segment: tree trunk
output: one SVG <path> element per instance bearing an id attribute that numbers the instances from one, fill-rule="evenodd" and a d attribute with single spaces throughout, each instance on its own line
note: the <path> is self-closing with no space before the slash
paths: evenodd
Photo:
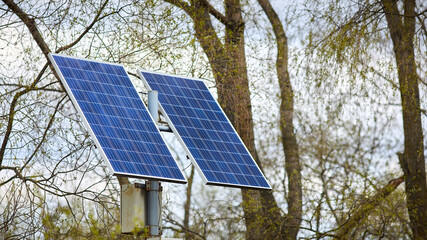
<path id="1" fill-rule="evenodd" d="M 393 43 L 398 73 L 403 118 L 404 136 L 404 154 L 400 161 L 400 164 L 405 177 L 405 186 L 407 205 L 410 220 L 410 224 L 413 234 L 413 239 L 424 239 L 427 235 L 427 189 L 425 163 L 422 125 L 421 120 L 421 115 L 419 89 L 419 77 L 416 71 L 417 69 L 414 56 L 414 46 L 413 44 L 415 32 L 415 0 L 404 0 L 404 14 L 400 13 L 397 6 L 397 2 L 390 0 L 381 0 L 385 13 L 391 38 Z"/>
<path id="2" fill-rule="evenodd" d="M 302 219 L 302 194 L 301 171 L 301 166 L 299 158 L 298 144 L 294 133 L 293 120 L 293 113 L 294 109 L 293 102 L 293 91 L 288 71 L 288 55 L 287 38 L 281 22 L 277 14 L 272 7 L 269 0 L 257 0 L 266 14 L 272 26 L 275 35 L 277 48 L 276 70 L 280 88 L 280 95 L 281 99 L 280 110 L 280 126 L 282 138 L 282 145 L 284 149 L 286 159 L 285 168 L 288 178 L 288 187 L 289 191 L 287 200 L 288 204 L 288 212 L 284 227 L 287 239 L 296 239 L 297 237 Z"/>
<path id="3" fill-rule="evenodd" d="M 195 34 L 209 60 L 215 79 L 218 92 L 218 101 L 262 171 L 262 165 L 258 158 L 255 146 L 251 103 L 245 53 L 244 30 L 244 23 L 241 12 L 240 0 L 225 0 L 225 16 L 214 9 L 207 0 L 191 0 L 189 4 L 180 0 L 165 0 L 184 10 L 192 19 L 194 24 Z M 280 227 L 276 227 L 281 221 L 280 209 L 277 204 L 271 191 L 266 190 L 258 191 L 254 190 L 242 189 L 243 208 L 247 233 L 246 239 L 276 239 L 281 237 Z M 223 45 L 217 35 L 211 23 L 210 15 L 216 17 L 221 23 L 225 25 L 225 41 Z"/>
<path id="4" fill-rule="evenodd" d="M 251 103 L 245 53 L 244 30 L 244 24 L 241 12 L 240 0 L 227 0 L 225 5 L 226 9 L 226 17 L 230 23 L 226 27 L 226 31 L 225 48 L 229 59 L 228 60 L 226 71 L 226 77 L 221 79 L 218 88 L 219 101 L 239 134 L 260 168 L 262 169 L 262 165 L 257 154 L 255 146 Z M 243 205 L 247 230 L 246 239 L 278 239 L 282 238 L 281 227 L 281 218 L 280 210 L 271 192 L 266 190 L 260 191 L 242 189 Z"/>

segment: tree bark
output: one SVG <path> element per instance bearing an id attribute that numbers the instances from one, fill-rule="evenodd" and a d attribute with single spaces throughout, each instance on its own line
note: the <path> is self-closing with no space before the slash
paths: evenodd
<path id="1" fill-rule="evenodd" d="M 415 53 L 413 44 L 415 32 L 415 0 L 404 0 L 404 14 L 400 13 L 397 6 L 397 2 L 390 0 L 381 0 L 384 9 L 390 35 L 393 43 L 399 81 L 399 87 L 401 98 L 402 111 L 404 134 L 404 154 L 400 161 L 400 164 L 404 174 L 407 205 L 411 229 L 413 233 L 413 239 L 424 239 L 427 234 L 427 188 L 424 149 L 419 90 L 418 84 L 420 79 L 416 71 Z"/>
<path id="2" fill-rule="evenodd" d="M 214 9 L 207 0 L 192 0 L 188 3 L 180 0 L 164 0 L 184 10 L 192 19 L 194 24 L 195 34 L 203 49 L 208 58 L 215 79 L 218 92 L 218 101 L 248 149 L 262 171 L 262 165 L 258 157 L 255 147 L 252 113 L 252 108 L 250 98 L 249 83 L 246 64 L 244 34 L 244 23 L 241 12 L 241 5 L 239 0 L 225 0 L 225 16 Z M 271 191 L 265 190 L 261 191 L 242 189 L 243 206 L 246 229 L 246 239 L 278 239 L 282 234 L 279 226 L 282 218 L 280 213 L 280 209 L 277 204 Z M 216 17 L 221 23 L 225 25 L 225 39 L 224 43 L 221 42 L 216 33 L 211 22 L 210 15 Z"/>
<path id="3" fill-rule="evenodd" d="M 287 239 L 296 239 L 302 219 L 302 194 L 301 171 L 301 166 L 299 158 L 298 144 L 294 133 L 293 120 L 294 105 L 293 90 L 288 71 L 288 53 L 287 38 L 281 21 L 268 0 L 258 0 L 258 1 L 269 20 L 275 34 L 277 49 L 276 68 L 280 91 L 281 104 L 280 105 L 280 126 L 282 138 L 282 145 L 284 149 L 286 161 L 285 168 L 288 178 L 288 187 L 289 191 L 287 200 L 288 204 L 288 212 L 286 220 L 284 224 Z"/>

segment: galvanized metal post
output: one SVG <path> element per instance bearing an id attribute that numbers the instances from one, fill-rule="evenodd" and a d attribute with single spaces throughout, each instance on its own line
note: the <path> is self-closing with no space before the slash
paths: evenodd
<path id="1" fill-rule="evenodd" d="M 157 124 L 158 120 L 158 91 L 153 90 L 148 92 L 148 109 L 155 123 Z"/>
<path id="2" fill-rule="evenodd" d="M 149 181 L 146 183 L 147 197 L 147 221 L 146 225 L 148 225 L 149 229 L 149 236 L 161 236 L 160 226 L 161 206 L 161 201 L 159 195 L 161 191 L 160 181 Z M 156 125 L 158 121 L 158 91 L 149 91 L 148 94 L 148 109 Z"/>
<path id="3" fill-rule="evenodd" d="M 161 192 L 160 182 L 158 181 L 146 181 L 150 184 L 148 184 L 149 188 L 146 193 L 147 193 L 147 226 L 149 229 L 149 236 L 160 236 L 161 234 L 160 226 L 161 204 L 160 196 Z M 146 185 L 147 187 L 147 182 Z"/>

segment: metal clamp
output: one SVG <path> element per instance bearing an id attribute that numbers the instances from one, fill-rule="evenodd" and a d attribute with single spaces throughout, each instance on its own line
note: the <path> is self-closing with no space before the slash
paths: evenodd
<path id="1" fill-rule="evenodd" d="M 146 191 L 155 191 L 162 192 L 163 190 L 163 185 L 162 187 L 161 182 L 157 183 L 159 184 L 159 189 L 157 190 L 152 189 L 151 186 L 151 181 L 148 180 L 145 182 L 145 186 L 144 186 L 144 184 L 141 184 Z"/>
<path id="2" fill-rule="evenodd" d="M 162 234 L 162 228 L 161 226 L 147 225 L 146 224 L 147 235 L 153 237 L 160 237 Z M 158 229 L 158 235 L 152 235 L 152 230 L 150 230 L 154 227 L 157 227 Z"/>

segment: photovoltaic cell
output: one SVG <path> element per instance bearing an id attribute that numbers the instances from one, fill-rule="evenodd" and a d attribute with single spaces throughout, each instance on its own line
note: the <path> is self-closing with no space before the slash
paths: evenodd
<path id="1" fill-rule="evenodd" d="M 149 90 L 157 90 L 159 93 L 159 98 L 160 108 L 164 113 L 172 128 L 195 164 L 207 184 L 254 188 L 271 189 L 267 181 L 242 141 L 234 129 L 226 116 L 206 86 L 203 81 L 181 77 L 148 72 L 142 70 L 138 72 Z"/>
<path id="2" fill-rule="evenodd" d="M 74 58 L 56 54 L 50 54 L 50 58 L 68 93 L 86 125 L 103 157 L 107 160 L 107 164 L 114 174 L 142 178 L 185 183 L 186 181 L 165 143 L 158 129 L 124 69 L 121 65 Z"/>

